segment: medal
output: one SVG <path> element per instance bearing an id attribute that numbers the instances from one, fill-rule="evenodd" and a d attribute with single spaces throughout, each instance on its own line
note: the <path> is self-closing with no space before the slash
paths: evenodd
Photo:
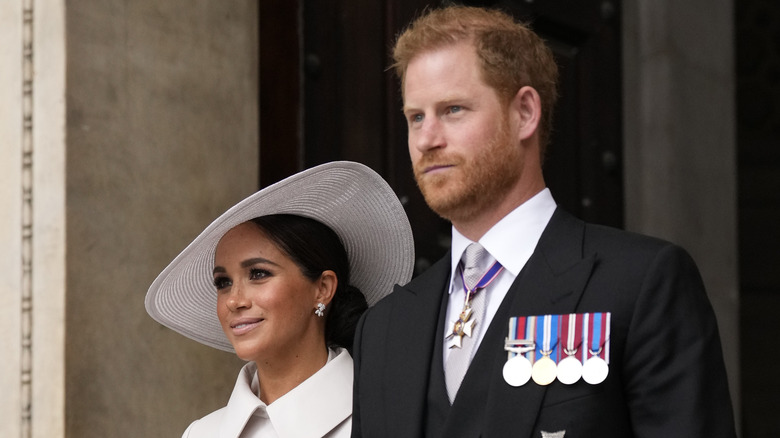
<path id="1" fill-rule="evenodd" d="M 555 362 L 550 356 L 555 357 L 555 348 L 558 343 L 558 315 L 546 315 L 537 319 L 537 324 L 541 323 L 543 326 L 542 330 L 537 330 L 537 344 L 541 340 L 542 350 L 537 353 L 537 359 L 533 365 L 532 374 L 532 378 L 536 384 L 543 385 L 548 385 L 554 381 L 557 374 L 556 369 L 557 367 Z"/>
<path id="2" fill-rule="evenodd" d="M 514 317 L 509 319 L 509 332 L 505 342 L 504 350 L 508 351 L 508 359 L 502 370 L 504 379 L 509 386 L 518 387 L 524 385 L 530 380 L 532 373 L 532 363 L 525 355 L 533 355 L 535 348 L 535 344 L 533 340 L 533 333 L 535 329 L 535 317 Z"/>
<path id="3" fill-rule="evenodd" d="M 532 366 L 529 360 L 522 355 L 516 355 L 516 356 L 508 360 L 503 367 L 503 376 L 505 380 L 510 386 L 517 387 L 521 386 L 528 382 L 532 375 Z"/>
<path id="4" fill-rule="evenodd" d="M 453 321 L 453 325 L 446 339 L 448 348 L 461 348 L 463 336 L 472 336 L 474 326 L 476 325 L 476 320 L 470 320 L 472 315 L 472 310 L 469 304 L 467 303 L 456 321 Z"/>
<path id="5" fill-rule="evenodd" d="M 557 377 L 560 382 L 564 384 L 569 385 L 576 383 L 582 376 L 583 366 L 579 359 L 577 359 L 575 355 L 570 355 L 561 360 L 557 367 Z"/>
<path id="6" fill-rule="evenodd" d="M 544 386 L 548 385 L 554 381 L 557 374 L 556 369 L 557 367 L 554 361 L 548 356 L 544 356 L 534 363 L 532 369 L 532 377 L 535 383 Z"/>
<path id="7" fill-rule="evenodd" d="M 609 357 L 610 313 L 595 313 L 586 315 L 586 321 L 584 325 L 588 331 L 588 358 L 585 362 L 582 368 L 582 378 L 589 384 L 594 385 L 602 383 L 608 375 L 609 371 L 608 361 Z"/>
<path id="8" fill-rule="evenodd" d="M 561 318 L 562 322 L 561 336 L 567 335 L 566 347 L 562 350 L 566 356 L 557 364 L 557 377 L 560 382 L 564 384 L 569 385 L 576 383 L 582 376 L 582 361 L 575 356 L 582 341 L 581 325 L 577 324 L 578 314 L 570 314 Z"/>
<path id="9" fill-rule="evenodd" d="M 502 265 L 496 260 L 493 264 L 472 289 L 469 289 L 463 276 L 463 270 L 460 271 L 463 286 L 465 294 L 465 299 L 464 306 L 457 320 L 452 322 L 452 327 L 445 339 L 447 342 L 447 348 L 461 348 L 462 344 L 463 336 L 471 337 L 475 332 L 474 328 L 477 324 L 476 318 L 472 320 L 472 315 L 471 300 L 476 293 L 490 284 L 498 275 L 503 269 Z"/>
<path id="10" fill-rule="evenodd" d="M 582 377 L 588 384 L 595 385 L 601 383 L 606 379 L 609 371 L 609 367 L 605 360 L 601 359 L 598 355 L 594 355 L 586 361 L 582 368 Z"/>
<path id="11" fill-rule="evenodd" d="M 582 379 L 589 384 L 595 385 L 604 382 L 609 373 L 610 332 L 611 313 L 606 312 L 560 315 L 524 316 L 509 318 L 509 333 L 506 339 L 504 348 L 508 353 L 507 361 L 503 368 L 504 380 L 511 386 L 522 386 L 531 379 L 538 385 L 549 385 L 556 379 L 566 385 L 572 385 Z"/>

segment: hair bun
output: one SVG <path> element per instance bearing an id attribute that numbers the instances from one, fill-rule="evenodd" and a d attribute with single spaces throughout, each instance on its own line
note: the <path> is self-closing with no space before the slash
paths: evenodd
<path id="1" fill-rule="evenodd" d="M 326 339 L 329 347 L 342 347 L 347 349 L 351 353 L 357 323 L 361 315 L 367 308 L 367 303 L 364 295 L 358 288 L 348 284 L 345 288 L 338 289 L 331 302 L 326 324 Z"/>

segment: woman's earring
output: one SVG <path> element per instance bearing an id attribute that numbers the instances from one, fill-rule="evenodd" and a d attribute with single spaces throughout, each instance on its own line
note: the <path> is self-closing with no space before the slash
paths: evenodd
<path id="1" fill-rule="evenodd" d="M 324 311 L 326 307 L 325 304 L 321 303 L 317 303 L 317 308 L 314 313 L 319 317 L 323 317 L 324 315 Z"/>

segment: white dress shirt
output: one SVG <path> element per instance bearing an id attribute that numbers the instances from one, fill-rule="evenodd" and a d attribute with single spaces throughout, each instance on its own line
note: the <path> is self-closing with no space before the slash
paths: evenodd
<path id="1" fill-rule="evenodd" d="M 477 321 L 474 334 L 476 343 L 472 353 L 473 357 L 486 331 L 510 287 L 533 253 L 541 236 L 556 208 L 556 204 L 548 188 L 546 188 L 505 216 L 480 238 L 479 242 L 492 258 L 484 263 L 483 269 L 487 270 L 496 259 L 504 268 L 490 285 L 478 293 L 486 293 L 484 321 Z M 450 294 L 444 333 L 446 337 L 451 330 L 453 322 L 457 320 L 463 308 L 466 297 L 458 268 L 463 253 L 468 245 L 474 243 L 462 235 L 453 226 L 452 231 Z M 450 350 L 445 339 L 443 350 L 445 364 Z"/>
<path id="2" fill-rule="evenodd" d="M 328 362 L 313 375 L 292 390 L 269 405 L 259 399 L 259 384 L 255 362 L 248 362 L 241 370 L 227 406 L 216 411 L 192 423 L 183 434 L 183 438 L 267 438 L 318 438 L 322 437 L 337 438 L 349 438 L 351 431 L 353 372 L 353 361 L 346 349 L 329 350 Z"/>

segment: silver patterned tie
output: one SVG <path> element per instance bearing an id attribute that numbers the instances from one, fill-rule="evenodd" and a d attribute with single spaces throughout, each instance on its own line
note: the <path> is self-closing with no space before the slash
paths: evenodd
<path id="1" fill-rule="evenodd" d="M 461 348 L 455 348 L 451 349 L 444 368 L 446 386 L 450 404 L 454 400 L 460 385 L 470 364 L 472 354 L 475 344 L 476 332 L 472 336 L 463 336 Z M 489 255 L 485 249 L 478 243 L 472 243 L 465 250 L 462 259 L 463 278 L 466 288 L 471 291 L 484 274 L 486 269 L 481 269 L 482 264 Z M 485 291 L 478 291 L 471 299 L 472 318 L 476 318 L 477 324 L 476 328 L 477 332 L 481 329 L 480 325 L 484 321 Z"/>

